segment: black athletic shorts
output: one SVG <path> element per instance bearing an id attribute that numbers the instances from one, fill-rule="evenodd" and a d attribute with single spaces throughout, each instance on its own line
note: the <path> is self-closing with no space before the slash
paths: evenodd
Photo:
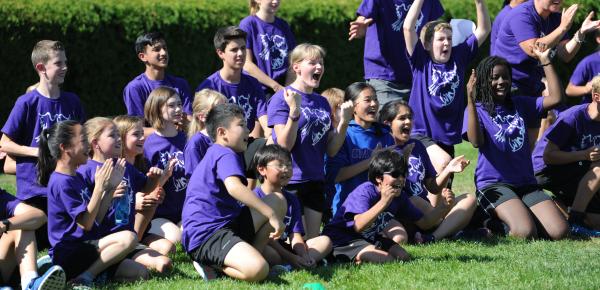
<path id="1" fill-rule="evenodd" d="M 534 185 L 528 185 L 517 187 L 504 183 L 496 183 L 477 190 L 476 193 L 479 206 L 483 209 L 490 215 L 495 215 L 494 210 L 496 207 L 509 200 L 515 198 L 519 199 L 529 208 L 543 201 L 552 199 L 536 184 Z"/>
<path id="2" fill-rule="evenodd" d="M 325 187 L 323 181 L 310 181 L 306 182 L 293 184 L 288 184 L 285 188 L 286 191 L 297 196 L 302 206 L 301 210 L 304 215 L 304 207 L 307 207 L 318 212 L 322 213 L 324 212 L 326 200 L 325 199 Z"/>

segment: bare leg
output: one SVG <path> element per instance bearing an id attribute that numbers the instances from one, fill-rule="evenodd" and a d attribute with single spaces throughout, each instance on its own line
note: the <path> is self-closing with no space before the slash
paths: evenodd
<path id="1" fill-rule="evenodd" d="M 136 244 L 136 237 L 134 233 L 130 231 L 123 231 L 111 234 L 99 240 L 99 246 L 100 258 L 93 263 L 86 271 L 93 275 L 95 277 L 110 266 L 123 260 L 134 248 Z"/>
<path id="2" fill-rule="evenodd" d="M 473 195 L 469 194 L 464 194 L 456 197 L 456 202 L 454 206 L 446 216 L 441 223 L 433 233 L 436 240 L 439 240 L 450 235 L 454 234 L 462 229 L 467 226 L 471 219 L 476 208 L 476 199 Z"/>
<path id="3" fill-rule="evenodd" d="M 437 145 L 434 145 L 427 147 L 427 153 L 429 156 L 436 171 L 437 172 L 442 172 L 443 170 L 446 166 L 451 160 L 451 156 L 445 151 L 440 147 Z"/>
<path id="4" fill-rule="evenodd" d="M 130 259 L 124 259 L 119 265 L 116 270 L 114 280 L 121 282 L 128 282 L 140 280 L 145 280 L 149 279 L 149 273 L 145 266 Z"/>
<path id="5" fill-rule="evenodd" d="M 155 250 L 150 248 L 142 250 L 137 253 L 132 257 L 133 261 L 134 261 L 144 266 L 148 269 L 153 270 L 159 273 L 165 273 L 173 269 L 172 260 L 169 258 L 161 254 Z"/>
<path id="6" fill-rule="evenodd" d="M 572 210 L 584 213 L 589 203 L 595 194 L 597 194 L 600 189 L 600 162 L 593 162 L 590 166 L 590 170 L 584 175 L 579 183 L 577 191 L 573 203 L 571 207 Z"/>
<path id="7" fill-rule="evenodd" d="M 268 242 L 270 233 L 273 232 L 273 229 L 269 223 L 267 218 L 255 210 L 250 208 L 250 212 L 252 216 L 253 224 L 254 228 L 256 232 L 255 239 L 252 245 L 261 253 Z M 278 217 L 283 218 L 285 215 L 287 208 L 287 202 L 284 196 L 278 193 L 273 193 L 266 196 L 261 200 L 274 210 Z"/>
<path id="8" fill-rule="evenodd" d="M 551 200 L 546 200 L 535 205 L 531 207 L 531 210 L 540 222 L 550 237 L 550 238 L 554 240 L 558 240 L 562 239 L 566 237 L 569 231 L 568 225 L 566 221 L 558 209 L 555 205 Z"/>
<path id="9" fill-rule="evenodd" d="M 305 231 L 305 239 L 311 239 L 318 236 L 320 232 L 320 228 L 322 217 L 322 213 L 314 210 L 304 206 L 304 214 L 303 218 Z"/>
<path id="10" fill-rule="evenodd" d="M 10 231 L 10 232 L 3 234 L 0 239 L 0 271 L 1 277 L 3 281 L 8 281 L 12 274 L 18 264 L 15 254 L 15 236 L 14 231 Z"/>
<path id="11" fill-rule="evenodd" d="M 360 264 L 364 262 L 373 263 L 381 263 L 392 262 L 396 258 L 389 253 L 382 250 L 378 249 L 373 245 L 370 245 L 361 250 L 358 254 L 356 258 L 356 264 Z"/>
<path id="12" fill-rule="evenodd" d="M 16 263 L 19 264 L 19 269 L 21 274 L 33 271 L 33 272 L 37 272 L 37 266 L 36 261 L 37 249 L 34 231 L 27 231 L 17 230 L 13 231 L 15 244 L 16 258 Z"/>
<path id="13" fill-rule="evenodd" d="M 155 212 L 156 208 L 152 209 L 139 212 L 136 212 L 135 216 L 135 220 L 134 229 L 138 235 L 138 241 L 141 241 L 146 230 L 148 226 L 151 222 Z"/>
<path id="14" fill-rule="evenodd" d="M 408 242 L 408 234 L 406 230 L 402 224 L 398 221 L 394 219 L 392 219 L 383 231 L 384 236 L 394 241 L 395 243 L 400 244 L 404 244 Z"/>
<path id="15" fill-rule="evenodd" d="M 308 252 L 311 258 L 316 262 L 320 261 L 330 253 L 332 249 L 332 243 L 329 237 L 325 236 L 319 236 L 305 241 L 308 248 Z"/>
<path id="16" fill-rule="evenodd" d="M 537 232 L 535 224 L 527 208 L 520 199 L 513 198 L 503 203 L 496 207 L 495 212 L 500 219 L 510 227 L 510 236 L 521 238 L 533 238 L 537 237 Z"/>
<path id="17" fill-rule="evenodd" d="M 146 244 L 160 253 L 164 255 L 173 254 L 176 249 L 175 244 L 180 242 L 182 233 L 181 229 L 179 226 L 168 220 L 163 218 L 157 218 L 151 221 L 151 229 L 147 232 L 155 236 L 153 237 L 151 236 L 144 240 L 144 244 Z"/>
<path id="18" fill-rule="evenodd" d="M 227 275 L 233 278 L 250 282 L 260 281 L 266 278 L 269 271 L 269 267 L 267 262 L 257 250 L 249 244 L 244 242 L 236 243 L 227 254 L 225 258 L 223 272 Z"/>

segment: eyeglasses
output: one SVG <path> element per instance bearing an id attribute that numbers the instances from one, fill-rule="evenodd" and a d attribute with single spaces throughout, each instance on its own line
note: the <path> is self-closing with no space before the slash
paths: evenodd
<path id="1" fill-rule="evenodd" d="M 275 168 L 280 171 L 289 170 L 293 169 L 291 164 L 268 164 L 265 166 Z"/>

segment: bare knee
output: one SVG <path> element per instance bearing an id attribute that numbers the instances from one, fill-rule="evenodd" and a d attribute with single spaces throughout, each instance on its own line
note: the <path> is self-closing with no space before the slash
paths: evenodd
<path id="1" fill-rule="evenodd" d="M 263 260 L 264 261 L 255 261 L 251 263 L 246 264 L 244 268 L 240 271 L 242 274 L 241 280 L 252 282 L 256 282 L 264 280 L 267 276 L 269 271 L 269 267 L 267 262 Z"/>
<path id="2" fill-rule="evenodd" d="M 165 256 L 161 256 L 154 258 L 156 259 L 155 264 L 155 270 L 160 273 L 166 273 L 172 270 L 173 267 L 171 259 Z"/>
<path id="3" fill-rule="evenodd" d="M 118 238 L 117 241 L 121 246 L 122 248 L 132 250 L 137 246 L 137 238 L 134 232 L 130 231 L 124 231 L 120 233 Z"/>
<path id="4" fill-rule="evenodd" d="M 509 224 L 510 232 L 510 236 L 523 239 L 536 238 L 537 236 L 537 232 L 536 228 L 534 224 L 528 221 L 529 222 L 517 222 L 513 224 Z"/>
<path id="5" fill-rule="evenodd" d="M 402 244 L 406 244 L 408 241 L 408 237 L 405 235 L 394 235 L 391 239 L 397 244 L 401 245 Z"/>

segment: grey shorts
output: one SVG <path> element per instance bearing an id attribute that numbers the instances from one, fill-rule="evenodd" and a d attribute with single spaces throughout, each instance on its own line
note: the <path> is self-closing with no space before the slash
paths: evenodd
<path id="1" fill-rule="evenodd" d="M 479 206 L 490 215 L 495 215 L 495 208 L 508 200 L 515 198 L 519 199 L 529 208 L 543 201 L 552 199 L 537 185 L 538 184 L 521 186 L 517 187 L 506 183 L 496 183 L 477 190 L 476 193 Z"/>
<path id="2" fill-rule="evenodd" d="M 386 80 L 378 79 L 370 79 L 365 81 L 375 88 L 377 97 L 379 102 L 379 110 L 388 102 L 396 100 L 401 99 L 408 102 L 410 95 L 410 91 L 411 87 L 395 82 Z"/>

